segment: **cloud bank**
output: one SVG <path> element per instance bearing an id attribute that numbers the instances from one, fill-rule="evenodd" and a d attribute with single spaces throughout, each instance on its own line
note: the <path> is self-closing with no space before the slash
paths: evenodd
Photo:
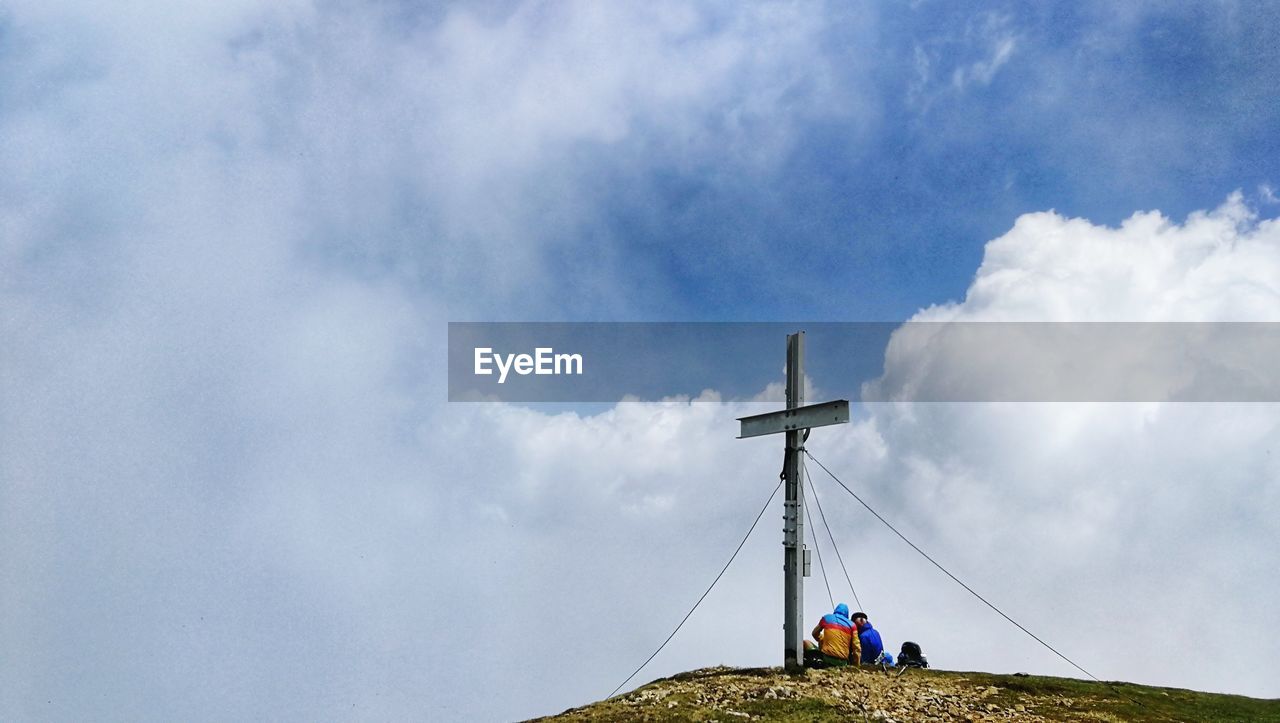
<path id="1" fill-rule="evenodd" d="M 502 521 L 512 500 L 533 514 L 549 505 L 543 474 L 490 465 L 507 457 L 497 436 L 442 404 L 445 319 L 484 318 L 512 308 L 537 319 L 588 309 L 603 315 L 643 312 L 665 278 L 625 253 L 600 198 L 618 184 L 644 197 L 654 172 L 677 178 L 712 166 L 744 178 L 769 173 L 794 141 L 795 121 L 846 114 L 831 62 L 818 52 L 821 14 L 769 2 L 730 13 L 709 5 L 502 4 L 493 7 L 234 3 L 177 14 L 162 4 L 116 8 L 19 2 L 2 11 L 4 101 L 0 111 L 0 500 L 1 718 L 227 719 L 273 714 L 300 719 L 516 716 L 582 695 L 582 689 L 516 670 L 502 671 L 516 693 L 494 698 L 485 630 L 509 632 L 522 651 L 573 650 L 562 627 L 555 645 L 508 626 L 530 615 L 553 619 L 538 550 L 565 561 L 566 581 L 608 558 L 539 542 L 540 527 Z M 664 508 L 661 494 L 638 494 L 630 502 L 640 516 Z M 492 479 L 527 485 L 491 500 Z M 579 611 L 602 609 L 586 597 Z"/>

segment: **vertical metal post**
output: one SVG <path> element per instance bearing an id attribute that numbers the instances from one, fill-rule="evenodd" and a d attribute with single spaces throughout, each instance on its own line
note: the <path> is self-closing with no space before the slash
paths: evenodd
<path id="1" fill-rule="evenodd" d="M 805 637 L 803 618 L 804 534 L 802 471 L 803 473 L 803 430 L 799 429 L 785 432 L 786 444 L 784 467 L 785 482 L 784 525 L 784 666 L 788 671 L 803 668 L 803 644 Z M 804 331 L 787 336 L 786 397 L 787 410 L 803 406 L 803 359 Z"/>

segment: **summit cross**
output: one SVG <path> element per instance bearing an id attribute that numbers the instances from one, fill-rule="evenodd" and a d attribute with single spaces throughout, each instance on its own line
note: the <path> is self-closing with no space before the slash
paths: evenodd
<path id="1" fill-rule="evenodd" d="M 786 410 L 739 418 L 740 426 L 739 439 L 785 432 L 785 445 L 783 474 L 785 491 L 784 506 L 784 666 L 788 671 L 803 668 L 804 643 L 803 610 L 803 578 L 808 576 L 810 567 L 809 551 L 804 542 L 803 496 L 804 446 L 810 427 L 849 423 L 849 404 L 847 400 L 839 400 L 804 406 L 803 369 L 804 331 L 787 336 L 786 393 Z"/>

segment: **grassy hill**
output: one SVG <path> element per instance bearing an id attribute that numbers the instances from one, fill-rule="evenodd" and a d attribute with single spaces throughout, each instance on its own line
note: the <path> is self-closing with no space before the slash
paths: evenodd
<path id="1" fill-rule="evenodd" d="M 902 674 L 871 668 L 806 671 L 798 675 L 787 675 L 778 668 L 738 669 L 721 667 L 702 669 L 655 681 L 629 693 L 540 720 L 553 721 L 731 721 L 763 720 L 810 721 L 1000 721 L 1280 721 L 1280 701 L 1120 683 L 1099 683 L 1063 678 L 911 669 Z"/>

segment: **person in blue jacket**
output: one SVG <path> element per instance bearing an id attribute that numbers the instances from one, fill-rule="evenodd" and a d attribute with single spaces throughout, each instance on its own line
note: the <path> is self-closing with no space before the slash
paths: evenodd
<path id="1" fill-rule="evenodd" d="M 861 647 L 861 664 L 875 664 L 880 662 L 884 651 L 882 640 L 878 631 L 874 629 L 865 612 L 854 612 L 852 620 L 857 629 Z"/>

